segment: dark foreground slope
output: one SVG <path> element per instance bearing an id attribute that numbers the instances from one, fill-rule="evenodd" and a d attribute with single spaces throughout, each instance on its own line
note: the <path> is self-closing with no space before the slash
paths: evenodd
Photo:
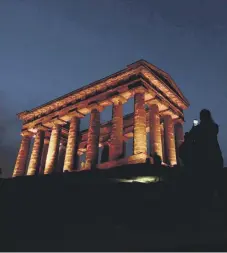
<path id="1" fill-rule="evenodd" d="M 176 191 L 173 186 L 173 179 L 178 178 L 180 173 L 163 169 L 162 174 L 165 181 L 147 184 L 118 182 L 112 178 L 134 177 L 140 175 L 154 175 L 158 172 L 146 166 L 130 166 L 131 172 L 126 167 L 121 169 L 121 172 L 112 171 L 99 174 L 86 172 L 82 173 L 70 173 L 57 175 L 36 177 L 27 177 L 5 180 L 0 187 L 1 208 L 0 243 L 0 250 L 15 251 L 137 251 L 196 250 L 217 251 L 224 250 L 226 242 L 224 220 L 224 201 L 214 197 L 214 206 L 211 211 L 203 210 L 201 218 L 201 227 L 199 236 L 190 226 L 190 210 L 184 209 L 184 196 L 180 195 L 176 198 Z"/>

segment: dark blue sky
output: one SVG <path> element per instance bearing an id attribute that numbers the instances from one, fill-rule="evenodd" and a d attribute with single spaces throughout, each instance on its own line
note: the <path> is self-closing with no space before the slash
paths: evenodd
<path id="1" fill-rule="evenodd" d="M 198 118 L 199 110 L 205 107 L 211 109 L 214 119 L 220 126 L 220 133 L 219 138 L 226 165 L 227 161 L 227 34 L 227 0 L 196 0 L 192 1 L 176 0 L 159 0 L 155 1 L 135 0 L 24 0 L 0 0 L 0 166 L 3 170 L 5 176 L 11 175 L 20 141 L 21 122 L 16 118 L 16 113 L 34 107 L 117 71 L 129 64 L 142 58 L 163 69 L 171 75 L 191 104 L 190 108 L 185 112 L 185 130 L 189 130 L 194 118 Z M 101 117 L 109 119 L 107 111 Z"/>

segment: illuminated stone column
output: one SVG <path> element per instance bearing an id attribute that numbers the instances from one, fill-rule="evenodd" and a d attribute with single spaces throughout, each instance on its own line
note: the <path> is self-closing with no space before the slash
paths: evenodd
<path id="1" fill-rule="evenodd" d="M 175 138 L 174 131 L 174 127 L 172 117 L 169 115 L 167 115 L 163 117 L 164 123 L 164 133 L 165 141 L 166 159 L 167 160 L 166 162 L 172 166 L 176 164 L 177 163 L 176 158 Z"/>
<path id="2" fill-rule="evenodd" d="M 144 96 L 144 91 L 142 91 L 140 92 L 135 94 L 134 99 L 134 130 L 133 149 L 133 153 L 134 155 L 144 153 L 142 154 L 147 154 L 147 150 L 146 133 L 146 116 Z"/>
<path id="3" fill-rule="evenodd" d="M 161 133 L 161 128 L 160 121 L 159 110 L 158 105 L 154 104 L 149 106 L 149 116 L 150 134 L 150 139 L 151 155 L 154 155 L 154 153 L 157 153 L 161 158 L 163 160 L 162 146 Z"/>
<path id="4" fill-rule="evenodd" d="M 40 130 L 38 130 L 35 136 L 35 138 L 32 151 L 28 168 L 27 175 L 34 175 L 38 173 L 38 169 L 39 169 L 42 152 L 43 145 L 44 139 L 45 134 L 44 131 Z"/>
<path id="5" fill-rule="evenodd" d="M 22 138 L 21 143 L 18 154 L 15 165 L 13 175 L 13 177 L 20 176 L 24 175 L 25 174 L 26 166 L 28 158 L 30 145 L 31 139 L 31 134 L 28 134 L 22 133 Z"/>
<path id="6" fill-rule="evenodd" d="M 44 172 L 44 174 L 51 174 L 54 170 L 57 164 L 58 154 L 59 149 L 60 135 L 61 129 L 60 125 L 56 124 L 54 124 L 52 128 L 51 136 L 50 139 L 49 146 L 47 154 L 46 162 Z"/>
<path id="7" fill-rule="evenodd" d="M 98 109 L 92 109 L 90 117 L 90 120 L 88 134 L 87 147 L 86 156 L 85 169 L 89 170 L 91 169 L 95 169 L 96 165 L 98 161 L 99 142 L 100 128 L 100 113 Z"/>
<path id="8" fill-rule="evenodd" d="M 39 171 L 39 174 L 44 174 L 44 170 L 46 161 L 47 154 L 49 145 L 49 139 L 44 139 L 44 141 L 41 160 Z"/>
<path id="9" fill-rule="evenodd" d="M 121 101 L 114 101 L 112 112 L 112 128 L 110 140 L 110 152 L 109 159 L 111 160 L 115 160 L 119 159 L 122 155 L 123 151 L 123 106 Z"/>
<path id="10" fill-rule="evenodd" d="M 179 156 L 179 148 L 184 141 L 184 137 L 183 126 L 182 122 L 178 121 L 177 123 L 176 121 L 175 128 L 175 132 L 176 144 L 176 148 L 177 160 L 180 165 L 181 163 Z"/>
<path id="11" fill-rule="evenodd" d="M 68 140 L 66 150 L 64 165 L 64 171 L 73 171 L 75 166 L 75 156 L 77 152 L 79 130 L 80 124 L 80 119 L 76 117 L 73 117 L 70 122 L 70 127 L 68 136 Z"/>
<path id="12" fill-rule="evenodd" d="M 64 143 L 62 142 L 60 142 L 59 152 L 58 156 L 57 171 L 58 172 L 63 172 L 64 163 L 66 151 L 66 147 Z"/>

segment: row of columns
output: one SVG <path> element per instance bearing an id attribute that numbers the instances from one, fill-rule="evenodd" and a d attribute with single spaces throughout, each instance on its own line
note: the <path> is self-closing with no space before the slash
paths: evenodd
<path id="1" fill-rule="evenodd" d="M 53 124 L 49 145 L 46 139 L 44 141 L 45 135 L 44 130 L 38 130 L 36 134 L 30 160 L 27 171 L 27 175 L 33 175 L 38 172 L 46 174 L 51 174 L 57 165 L 60 139 L 61 133 L 61 126 L 57 124 Z M 163 161 L 165 153 L 166 159 L 170 165 L 176 164 L 176 153 L 174 127 L 173 121 L 170 115 L 163 116 L 164 127 L 165 150 L 163 150 L 163 142 L 161 132 L 160 118 L 158 105 L 154 104 L 149 106 L 150 143 L 151 149 L 151 155 L 158 154 Z M 133 153 L 134 155 L 143 154 L 147 154 L 146 127 L 146 121 L 145 98 L 144 91 L 140 90 L 134 97 L 134 130 Z M 110 139 L 109 156 L 109 160 L 116 160 L 122 157 L 124 152 L 123 131 L 123 104 L 121 100 L 113 100 L 112 125 L 112 129 Z M 87 142 L 87 148 L 85 165 L 85 169 L 91 169 L 95 168 L 98 161 L 99 140 L 100 130 L 100 108 L 95 108 L 91 110 Z M 70 121 L 70 126 L 68 136 L 68 140 L 65 153 L 64 164 L 64 171 L 72 171 L 75 167 L 75 159 L 79 142 L 79 131 L 80 119 L 76 117 L 72 117 Z M 22 135 L 22 139 L 13 175 L 14 176 L 24 175 L 29 151 L 31 136 L 27 135 Z M 183 130 L 182 125 L 180 126 L 176 136 L 177 140 L 177 146 L 181 144 L 183 140 Z"/>

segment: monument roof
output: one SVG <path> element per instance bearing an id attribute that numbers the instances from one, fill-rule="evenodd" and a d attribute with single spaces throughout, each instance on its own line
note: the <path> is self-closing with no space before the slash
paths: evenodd
<path id="1" fill-rule="evenodd" d="M 81 96 L 82 93 L 90 94 L 94 93 L 94 89 L 100 89 L 101 86 L 106 85 L 110 85 L 110 83 L 118 81 L 122 79 L 123 77 L 128 76 L 134 74 L 137 69 L 139 73 L 141 67 L 145 69 L 154 76 L 160 82 L 171 90 L 174 95 L 178 97 L 186 109 L 189 105 L 189 102 L 185 97 L 169 74 L 158 68 L 154 65 L 142 59 L 129 65 L 124 69 L 110 75 L 80 88 L 73 91 L 39 106 L 32 109 L 28 111 L 28 110 L 22 112 L 17 114 L 19 118 L 24 120 L 25 118 L 43 113 L 44 111 L 48 113 L 48 111 L 56 110 L 57 109 L 68 104 L 71 102 L 75 101 L 76 97 Z"/>

